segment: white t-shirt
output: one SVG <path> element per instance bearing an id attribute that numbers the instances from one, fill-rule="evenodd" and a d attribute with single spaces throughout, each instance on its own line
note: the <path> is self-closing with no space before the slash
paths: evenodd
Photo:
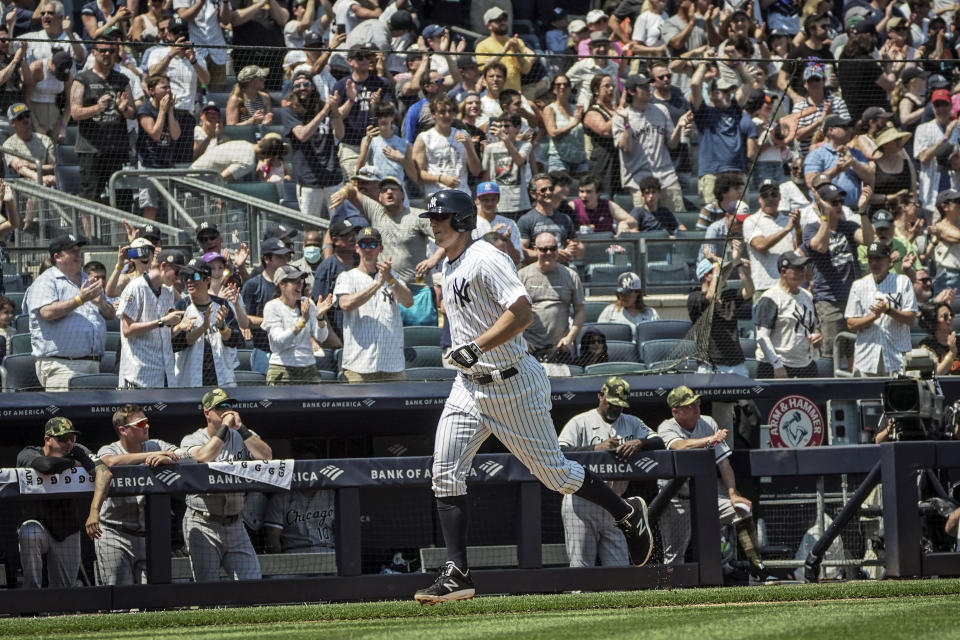
<path id="1" fill-rule="evenodd" d="M 651 11 L 644 11 L 637 16 L 632 35 L 632 39 L 648 47 L 655 47 L 664 45 L 666 43 L 662 35 L 662 31 L 664 23 L 670 17 L 665 14 L 657 14 Z"/>
<path id="2" fill-rule="evenodd" d="M 315 305 L 311 300 L 306 325 L 303 329 L 295 333 L 294 329 L 301 316 L 299 305 L 292 309 L 279 299 L 272 299 L 264 307 L 261 328 L 267 332 L 271 351 L 269 362 L 276 365 L 298 367 L 316 365 L 310 337 L 320 343 L 326 340 L 328 333 L 327 324 L 318 325 Z"/>
<path id="3" fill-rule="evenodd" d="M 219 65 L 227 64 L 227 51 L 224 35 L 220 24 L 219 15 L 222 3 L 229 0 L 203 0 L 203 6 L 188 24 L 190 42 L 197 47 L 201 47 L 197 51 L 198 60 L 206 56 L 210 57 L 213 62 Z M 193 7 L 199 0 L 173 0 L 174 14 L 178 10 Z M 203 48 L 210 44 L 213 48 Z"/>
<path id="4" fill-rule="evenodd" d="M 186 57 L 173 57 L 169 62 L 164 73 L 170 81 L 171 90 L 177 99 L 175 108 L 194 112 L 196 107 L 198 84 L 198 74 Z M 140 68 L 145 75 L 149 75 L 149 68 L 159 62 L 171 51 L 171 47 L 165 46 L 156 46 L 148 50 L 141 62 Z M 198 53 L 196 57 L 197 65 L 205 69 L 206 65 L 203 56 Z M 217 51 L 215 48 L 209 51 Z"/>
<path id="5" fill-rule="evenodd" d="M 384 283 L 368 301 L 351 311 L 343 311 L 343 337 L 342 368 L 358 373 L 399 372 L 405 369 L 403 350 L 403 327 L 398 304 L 392 290 Z M 338 305 L 341 296 L 356 293 L 368 288 L 375 279 L 358 267 L 339 274 L 334 287 L 334 303 Z"/>
<path id="6" fill-rule="evenodd" d="M 759 237 L 769 237 L 783 230 L 790 223 L 788 214 L 781 213 L 775 218 L 759 210 L 747 218 L 743 223 L 743 236 L 746 243 L 750 262 L 751 277 L 757 290 L 762 291 L 774 286 L 779 280 L 779 272 L 777 264 L 780 255 L 794 249 L 794 241 L 796 234 L 792 231 L 783 236 L 779 241 L 765 252 L 758 251 L 751 244 L 753 239 Z"/>
<path id="7" fill-rule="evenodd" d="M 854 360 L 855 370 L 874 375 L 882 358 L 884 371 L 889 374 L 898 371 L 902 366 L 903 354 L 911 349 L 910 326 L 897 321 L 890 314 L 882 314 L 880 318 L 857 333 Z M 908 277 L 890 272 L 882 282 L 876 283 L 873 275 L 869 274 L 855 281 L 851 287 L 844 315 L 847 319 L 869 315 L 869 308 L 879 299 L 887 301 L 893 309 L 916 312 L 918 308 L 913 287 Z"/>

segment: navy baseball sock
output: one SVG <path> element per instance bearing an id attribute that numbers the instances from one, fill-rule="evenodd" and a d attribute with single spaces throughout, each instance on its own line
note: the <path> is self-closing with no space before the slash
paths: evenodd
<path id="1" fill-rule="evenodd" d="M 447 549 L 446 556 L 448 561 L 452 561 L 464 574 L 468 569 L 466 552 L 467 544 L 466 540 L 468 520 L 467 513 L 467 495 L 449 497 L 436 497 L 437 508 L 443 535 Z"/>
<path id="2" fill-rule="evenodd" d="M 596 475 L 585 468 L 585 474 L 583 483 L 580 489 L 576 491 L 575 495 L 594 503 L 611 513 L 615 520 L 620 521 L 631 513 L 631 506 L 618 495 Z"/>

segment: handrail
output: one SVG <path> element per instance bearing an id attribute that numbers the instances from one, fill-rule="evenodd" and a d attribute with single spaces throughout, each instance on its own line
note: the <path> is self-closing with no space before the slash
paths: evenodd
<path id="1" fill-rule="evenodd" d="M 195 189 L 204 191 L 221 198 L 247 204 L 252 200 L 257 200 L 256 207 L 275 215 L 286 218 L 300 223 L 325 229 L 329 227 L 329 220 L 305 215 L 298 210 L 294 209 L 265 200 L 261 200 L 233 190 L 228 187 L 204 182 L 195 178 L 174 176 L 171 180 Z"/>
<path id="2" fill-rule="evenodd" d="M 10 149 L 3 150 L 3 155 L 8 156 L 13 156 L 13 157 L 31 162 L 36 165 L 37 183 L 42 185 L 43 171 L 43 164 L 42 160 L 29 156 L 17 153 L 17 152 Z"/>
<path id="3" fill-rule="evenodd" d="M 157 178 L 152 177 L 148 177 L 147 180 L 157 191 L 159 195 L 165 199 L 168 204 L 187 225 L 194 232 L 198 226 L 198 224 L 193 217 L 189 215 L 183 205 L 176 201 L 175 197 L 167 189 Z"/>
<path id="4" fill-rule="evenodd" d="M 150 177 L 161 178 L 168 178 L 176 176 L 204 176 L 212 178 L 217 182 L 222 182 L 222 177 L 216 171 L 208 169 L 170 168 L 127 168 L 113 172 L 108 182 L 108 190 L 111 206 L 116 208 L 116 183 L 127 178 L 146 178 Z"/>
<path id="5" fill-rule="evenodd" d="M 122 225 L 125 221 L 137 226 L 152 224 L 162 232 L 177 240 L 178 244 L 184 244 L 180 235 L 184 232 L 180 228 L 167 224 L 161 223 L 74 195 L 65 193 L 45 187 L 23 178 L 17 178 L 6 181 L 15 192 L 22 192 L 27 195 L 39 198 L 58 206 L 72 208 L 82 213 Z M 74 222 L 74 232 L 76 232 L 76 222 Z"/>

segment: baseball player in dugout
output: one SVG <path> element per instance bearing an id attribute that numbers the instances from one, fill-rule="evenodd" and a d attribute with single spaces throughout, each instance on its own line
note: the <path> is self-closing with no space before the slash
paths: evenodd
<path id="1" fill-rule="evenodd" d="M 720 524 L 734 524 L 738 540 L 749 561 L 750 578 L 767 579 L 766 569 L 761 559 L 752 517 L 752 502 L 738 493 L 734 471 L 729 460 L 732 451 L 726 443 L 728 431 L 719 427 L 713 417 L 701 415 L 700 396 L 687 386 L 678 386 L 668 393 L 667 402 L 673 417 L 663 421 L 656 429 L 668 450 L 677 450 L 713 448 L 720 480 L 718 503 Z M 690 509 L 688 486 L 685 482 L 684 486 L 665 509 L 660 520 L 660 528 L 663 540 L 665 564 L 682 563 L 691 535 Z"/>
<path id="2" fill-rule="evenodd" d="M 67 417 L 53 417 L 45 423 L 42 446 L 27 446 L 18 453 L 16 467 L 33 469 L 42 474 L 58 474 L 81 465 L 87 473 L 95 476 L 94 492 L 86 522 L 83 518 L 85 503 L 84 497 L 47 500 L 32 500 L 24 503 L 22 514 L 23 521 L 18 530 L 20 560 L 23 572 L 24 588 L 41 588 L 43 581 L 43 565 L 46 560 L 48 588 L 66 588 L 75 586 L 81 561 L 80 532 L 84 528 L 88 536 L 95 539 L 101 535 L 99 512 L 106 498 L 112 475 L 103 462 L 93 457 L 89 449 L 76 442 L 79 433 Z"/>
<path id="3" fill-rule="evenodd" d="M 209 582 L 219 580 L 221 567 L 231 580 L 258 580 L 262 577 L 259 562 L 243 523 L 244 493 L 239 493 L 191 494 L 186 497 L 187 508 L 183 521 L 183 532 L 195 582 Z M 181 447 L 199 463 L 261 459 L 271 459 L 272 448 L 257 434 L 246 426 L 235 408 L 236 401 L 222 389 L 217 388 L 203 395 L 201 404 L 207 425 L 182 438 Z"/>
<path id="4" fill-rule="evenodd" d="M 136 496 L 107 498 L 100 510 L 102 534 L 95 541 L 99 583 L 109 585 L 146 584 L 146 528 L 142 497 Z M 175 445 L 159 439 L 151 439 L 149 421 L 140 405 L 126 404 L 113 413 L 112 423 L 119 439 L 100 448 L 97 455 L 106 466 L 144 464 L 151 467 L 175 463 L 190 457 Z"/>
<path id="5" fill-rule="evenodd" d="M 439 421 L 435 437 L 432 485 L 447 551 L 446 562 L 433 584 L 416 592 L 414 597 L 421 605 L 470 598 L 476 593 L 467 563 L 467 518 L 466 479 L 479 446 L 492 434 L 546 486 L 563 494 L 572 494 L 597 504 L 609 513 L 625 537 L 631 564 L 645 565 L 653 549 L 646 504 L 640 497 L 622 498 L 596 475 L 562 455 L 551 416 L 550 384 L 544 369 L 529 353 L 521 332 L 534 320 L 530 300 L 509 257 L 489 243 L 471 239 L 477 215 L 472 197 L 458 190 L 443 189 L 430 196 L 423 217 L 429 218 L 437 246 L 444 250 L 443 294 L 453 347 L 446 356 L 459 370 Z"/>
<path id="6" fill-rule="evenodd" d="M 628 382 L 619 377 L 610 377 L 604 383 L 598 395 L 598 407 L 575 416 L 568 421 L 559 435 L 561 451 L 610 451 L 621 461 L 629 461 L 642 451 L 664 450 L 663 440 L 640 419 L 624 412 L 629 406 L 630 388 Z M 567 552 L 571 567 L 592 567 L 598 564 L 602 566 L 624 566 L 628 564 L 628 549 L 624 538 L 607 512 L 598 505 L 573 494 L 565 494 L 561 508 Z M 606 483 L 618 495 L 623 495 L 630 482 L 621 480 Z"/>

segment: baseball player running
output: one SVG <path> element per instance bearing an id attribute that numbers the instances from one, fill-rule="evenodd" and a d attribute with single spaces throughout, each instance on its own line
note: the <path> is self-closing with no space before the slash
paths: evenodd
<path id="1" fill-rule="evenodd" d="M 476 242 L 470 237 L 476 223 L 476 210 L 472 198 L 459 190 L 442 190 L 432 195 L 422 216 L 429 218 L 436 244 L 445 251 L 443 295 L 453 346 L 447 356 L 459 371 L 439 422 L 435 440 L 432 484 L 448 558 L 434 583 L 414 594 L 421 605 L 469 598 L 476 594 L 466 559 L 466 479 L 473 457 L 487 437 L 494 434 L 545 486 L 565 494 L 573 494 L 599 505 L 611 514 L 626 539 L 632 565 L 645 565 L 652 549 L 645 502 L 639 496 L 623 500 L 597 476 L 562 455 L 550 414 L 549 380 L 542 366 L 529 354 L 521 333 L 533 320 L 530 298 L 517 276 L 512 260 L 487 242 Z"/>
<path id="2" fill-rule="evenodd" d="M 606 380 L 600 390 L 597 407 L 572 417 L 563 428 L 558 439 L 562 451 L 613 451 L 620 460 L 629 460 L 642 451 L 664 449 L 663 441 L 641 419 L 623 412 L 629 407 L 630 386 L 625 379 L 614 376 Z M 628 551 L 623 537 L 605 511 L 599 506 L 572 494 L 563 495 L 561 510 L 567 553 L 571 567 L 594 567 L 598 558 L 601 566 L 624 566 L 628 564 Z M 629 482 L 625 480 L 610 481 L 609 486 L 620 496 L 627 489 Z"/>

